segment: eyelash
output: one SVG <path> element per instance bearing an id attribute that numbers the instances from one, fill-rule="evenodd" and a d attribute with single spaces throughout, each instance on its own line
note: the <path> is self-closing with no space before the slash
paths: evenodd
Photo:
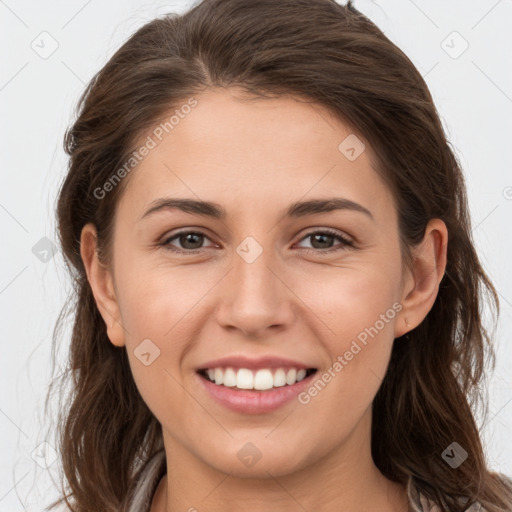
<path id="1" fill-rule="evenodd" d="M 346 250 L 347 247 L 352 248 L 354 247 L 354 243 L 350 240 L 338 232 L 328 228 L 310 232 L 303 237 L 298 241 L 300 242 L 314 235 L 322 234 L 323 235 L 329 235 L 342 242 L 340 246 L 332 248 L 324 249 L 305 248 L 306 252 L 323 253 L 328 253 L 337 252 L 341 250 Z M 181 231 L 166 239 L 159 245 L 175 253 L 193 255 L 202 253 L 206 249 L 196 249 L 186 250 L 178 249 L 170 245 L 170 242 L 182 236 L 191 234 L 201 236 L 210 239 L 207 235 L 199 231 Z"/>

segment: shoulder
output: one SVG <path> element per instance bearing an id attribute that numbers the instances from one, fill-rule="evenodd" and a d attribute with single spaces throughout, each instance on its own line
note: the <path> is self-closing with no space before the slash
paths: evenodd
<path id="1" fill-rule="evenodd" d="M 512 477 L 509 476 L 502 473 L 497 472 L 493 473 L 493 474 L 501 479 L 508 488 L 512 490 Z"/>
<path id="2" fill-rule="evenodd" d="M 130 498 L 128 512 L 149 512 L 151 505 L 154 493 L 158 484 L 165 473 L 166 469 L 165 451 L 163 449 L 158 451 L 143 464 L 136 475 Z M 44 509 L 52 512 L 72 512 L 72 509 L 63 501 L 57 505 L 55 505 L 50 509 Z"/>
<path id="3" fill-rule="evenodd" d="M 154 493 L 158 484 L 165 473 L 166 467 L 165 451 L 162 449 L 154 454 L 145 464 L 141 469 L 136 478 L 128 512 L 148 512 L 150 508 Z"/>

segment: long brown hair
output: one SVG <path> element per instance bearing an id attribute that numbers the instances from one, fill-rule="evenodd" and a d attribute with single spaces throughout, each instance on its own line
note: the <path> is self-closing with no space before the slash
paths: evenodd
<path id="1" fill-rule="evenodd" d="M 101 199 L 95 194 L 129 158 L 139 139 L 166 114 L 209 87 L 237 86 L 262 98 L 287 94 L 321 104 L 368 141 L 377 156 L 378 170 L 394 194 L 398 210 L 400 236 L 406 262 L 410 256 L 409 249 L 422 240 L 428 220 L 440 217 L 449 229 L 448 261 L 435 304 L 422 323 L 406 336 L 395 339 L 388 371 L 373 402 L 372 457 L 385 477 L 405 485 L 411 477 L 420 490 L 445 510 L 459 512 L 478 500 L 489 512 L 511 511 L 512 490 L 498 474 L 488 470 L 474 416 L 477 405 L 484 403 L 482 383 L 486 367 L 494 368 L 494 351 L 481 318 L 484 298 L 499 314 L 498 296 L 481 266 L 473 244 L 464 180 L 458 161 L 448 143 L 427 86 L 410 60 L 368 19 L 350 4 L 340 5 L 333 0 L 204 0 L 183 15 L 170 14 L 143 25 L 89 82 L 77 105 L 77 118 L 65 135 L 65 149 L 69 157 L 69 169 L 61 188 L 57 208 L 59 239 L 75 286 L 69 308 L 74 317 L 68 368 L 62 382 L 71 385 L 69 410 L 61 410 L 58 429 L 64 475 L 61 501 L 77 512 L 126 510 L 137 471 L 162 445 L 162 429 L 139 394 L 132 377 L 125 349 L 115 348 L 108 339 L 104 322 L 97 308 L 80 255 L 80 233 L 85 224 L 92 221 L 97 228 L 99 257 L 109 263 L 115 207 L 131 176 L 127 176 Z M 454 471 L 440 455 L 454 440 L 468 452 L 468 458 Z M 463 505 L 457 497 L 469 498 Z"/>

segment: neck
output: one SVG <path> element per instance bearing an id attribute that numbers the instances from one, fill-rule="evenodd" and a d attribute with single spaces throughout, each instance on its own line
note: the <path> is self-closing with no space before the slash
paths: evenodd
<path id="1" fill-rule="evenodd" d="M 221 472 L 204 463 L 169 436 L 164 435 L 167 463 L 167 474 L 161 481 L 153 500 L 151 512 L 167 512 L 186 511 L 233 512 L 247 508 L 255 512 L 287 512 L 291 510 L 314 510 L 320 512 L 339 510 L 343 504 L 343 510 L 363 512 L 378 510 L 382 512 L 407 512 L 409 508 L 408 499 L 405 487 L 385 478 L 375 465 L 371 456 L 370 439 L 371 415 L 364 417 L 348 438 L 341 445 L 310 464 L 304 465 L 293 473 L 281 474 L 276 470 L 266 470 L 261 478 L 245 478 L 237 476 L 235 471 Z"/>

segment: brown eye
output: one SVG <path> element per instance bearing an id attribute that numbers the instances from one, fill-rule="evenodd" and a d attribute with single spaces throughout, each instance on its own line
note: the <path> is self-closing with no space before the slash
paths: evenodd
<path id="1" fill-rule="evenodd" d="M 311 239 L 311 248 L 317 252 L 328 252 L 342 250 L 348 246 L 353 248 L 353 242 L 336 231 L 327 230 L 309 232 L 301 241 L 308 239 Z M 332 247 L 332 242 L 336 240 L 342 242 L 336 247 Z M 310 248 L 306 247 L 309 251 Z"/>
<path id="2" fill-rule="evenodd" d="M 321 252 L 332 252 L 346 249 L 348 247 L 354 247 L 353 242 L 340 233 L 332 230 L 325 229 L 311 232 L 302 238 L 301 242 L 309 238 L 311 241 L 311 247 L 305 247 L 306 251 Z M 167 249 L 177 253 L 194 254 L 200 252 L 205 248 L 203 244 L 205 240 L 210 240 L 207 235 L 199 231 L 182 231 L 171 236 L 165 239 L 160 245 Z M 341 242 L 333 246 L 334 241 Z M 179 245 L 177 248 L 176 241 Z"/>
<path id="3" fill-rule="evenodd" d="M 193 253 L 201 250 L 203 247 L 202 245 L 205 239 L 209 239 L 204 233 L 196 231 L 182 231 L 164 240 L 161 245 L 168 249 L 176 252 L 189 253 Z M 176 248 L 176 246 L 170 243 L 176 240 L 179 243 L 180 247 Z"/>

